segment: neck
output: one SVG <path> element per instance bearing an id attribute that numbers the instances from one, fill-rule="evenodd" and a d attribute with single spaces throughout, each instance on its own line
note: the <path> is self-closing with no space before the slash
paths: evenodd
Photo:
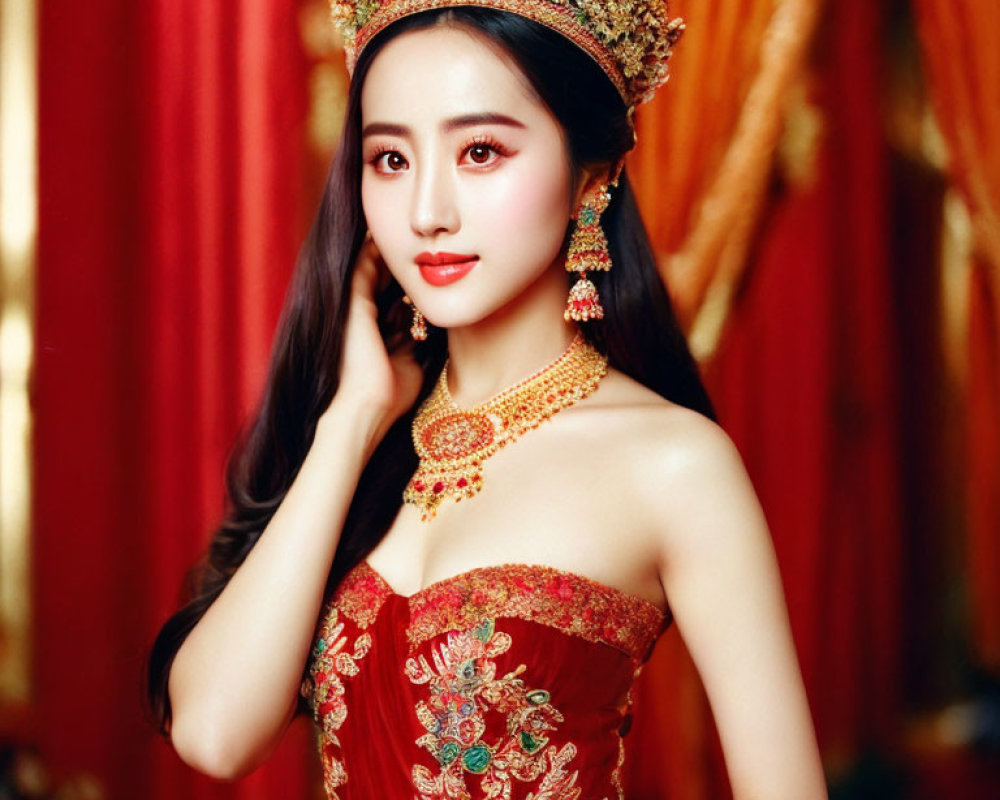
<path id="1" fill-rule="evenodd" d="M 551 269 L 536 284 L 488 317 L 472 325 L 448 329 L 449 364 L 448 369 L 449 392 L 460 407 L 471 408 L 526 378 L 556 359 L 568 348 L 578 330 L 576 323 L 563 321 L 563 310 L 567 291 L 564 271 Z"/>

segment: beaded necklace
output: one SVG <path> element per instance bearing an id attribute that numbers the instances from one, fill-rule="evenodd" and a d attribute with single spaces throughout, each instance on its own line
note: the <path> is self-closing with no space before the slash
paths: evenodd
<path id="1" fill-rule="evenodd" d="M 403 500 L 421 508 L 422 521 L 430 520 L 443 500 L 450 497 L 457 501 L 472 497 L 482 489 L 482 462 L 525 432 L 536 427 L 554 414 L 591 394 L 607 371 L 607 358 L 590 345 L 579 331 L 565 352 L 555 360 L 524 380 L 468 410 L 460 408 L 450 394 L 447 383 L 447 361 L 435 387 L 417 412 L 412 429 L 414 445 L 420 459 L 419 466 L 404 491 Z"/>

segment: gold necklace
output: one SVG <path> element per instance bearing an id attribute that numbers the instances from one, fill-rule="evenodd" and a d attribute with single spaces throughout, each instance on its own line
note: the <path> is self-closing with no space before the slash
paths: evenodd
<path id="1" fill-rule="evenodd" d="M 561 410 L 590 395 L 607 371 L 607 359 L 587 342 L 579 332 L 566 351 L 555 360 L 529 377 L 469 410 L 461 409 L 450 395 L 447 383 L 447 361 L 434 388 L 418 411 L 412 426 L 413 441 L 421 462 L 402 495 L 404 501 L 420 507 L 423 521 L 430 520 L 443 500 L 450 497 L 457 501 L 472 497 L 482 489 L 482 463 L 503 447 Z"/>

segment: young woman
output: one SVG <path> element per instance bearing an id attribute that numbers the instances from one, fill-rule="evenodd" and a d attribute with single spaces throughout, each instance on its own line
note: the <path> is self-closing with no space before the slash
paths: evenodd
<path id="1" fill-rule="evenodd" d="M 380 4 L 333 4 L 346 35 L 353 72 L 346 122 L 325 194 L 285 303 L 262 406 L 229 464 L 229 512 L 213 541 L 193 599 L 163 626 L 150 662 L 150 694 L 163 731 L 186 762 L 219 778 L 241 777 L 265 761 L 296 712 L 309 710 L 319 726 L 327 792 L 331 798 L 620 798 L 632 685 L 657 639 L 675 620 L 708 692 L 736 798 L 824 798 L 823 777 L 769 534 L 738 454 L 717 424 L 657 272 L 622 162 L 634 142 L 630 111 L 666 78 L 664 64 L 680 31 L 658 0 L 630 4 L 499 0 L 475 4 L 391 0 Z"/>

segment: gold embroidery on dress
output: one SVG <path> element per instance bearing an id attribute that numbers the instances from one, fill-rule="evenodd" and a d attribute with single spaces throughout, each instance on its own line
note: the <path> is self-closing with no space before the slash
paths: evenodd
<path id="1" fill-rule="evenodd" d="M 385 601 L 393 592 L 363 560 L 342 579 L 331 603 L 337 606 L 347 618 L 351 619 L 360 629 L 366 629 L 373 623 Z"/>
<path id="2" fill-rule="evenodd" d="M 543 624 L 592 642 L 607 644 L 627 654 L 637 663 L 645 659 L 669 617 L 651 602 L 575 574 L 542 565 L 512 564 L 476 569 L 437 583 L 410 597 L 411 622 L 407 632 L 411 651 L 423 643 L 446 631 L 468 629 L 484 618 L 514 617 Z"/>
<path id="3" fill-rule="evenodd" d="M 415 741 L 432 754 L 440 766 L 437 776 L 426 766 L 414 765 L 411 778 L 422 800 L 470 800 L 465 774 L 480 776 L 484 797 L 511 800 L 512 781 L 540 781 L 536 791 L 528 794 L 526 800 L 578 800 L 581 790 L 576 786 L 577 772 L 564 769 L 577 753 L 576 745 L 567 741 L 561 748 L 549 743 L 549 735 L 564 718 L 550 702 L 549 691 L 528 687 L 520 676 L 527 668 L 523 665 L 497 679 L 495 657 L 508 651 L 512 643 L 511 635 L 495 630 L 495 620 L 488 617 L 469 629 L 448 634 L 447 641 L 432 649 L 433 668 L 423 655 L 406 660 L 405 672 L 414 684 L 429 684 L 430 702 L 418 701 L 416 715 L 427 732 Z M 492 710 L 506 715 L 506 735 L 491 743 L 483 739 L 486 730 L 485 711 Z"/>
<path id="4" fill-rule="evenodd" d="M 336 788 L 347 782 L 347 773 L 342 761 L 335 756 L 340 744 L 337 733 L 346 720 L 348 712 L 344 697 L 346 690 L 342 678 L 354 677 L 359 671 L 358 662 L 371 650 L 372 638 L 366 631 L 354 639 L 352 651 L 348 649 L 348 637 L 344 635 L 345 624 L 341 616 L 354 622 L 363 631 L 373 622 L 388 595 L 380 584 L 362 571 L 354 570 L 345 577 L 330 603 L 325 607 L 311 655 L 307 678 L 303 681 L 300 692 L 309 703 L 319 727 L 319 738 L 324 770 L 324 787 L 330 800 L 337 800 Z"/>
<path id="5" fill-rule="evenodd" d="M 616 791 L 618 800 L 626 800 L 622 783 L 622 772 L 626 755 L 624 738 L 631 726 L 631 712 L 633 701 L 633 691 L 635 683 L 643 669 L 641 664 L 634 669 L 632 681 L 627 692 L 623 714 L 623 724 L 619 731 L 618 746 L 619 750 L 617 762 L 612 774 L 612 783 Z"/>

